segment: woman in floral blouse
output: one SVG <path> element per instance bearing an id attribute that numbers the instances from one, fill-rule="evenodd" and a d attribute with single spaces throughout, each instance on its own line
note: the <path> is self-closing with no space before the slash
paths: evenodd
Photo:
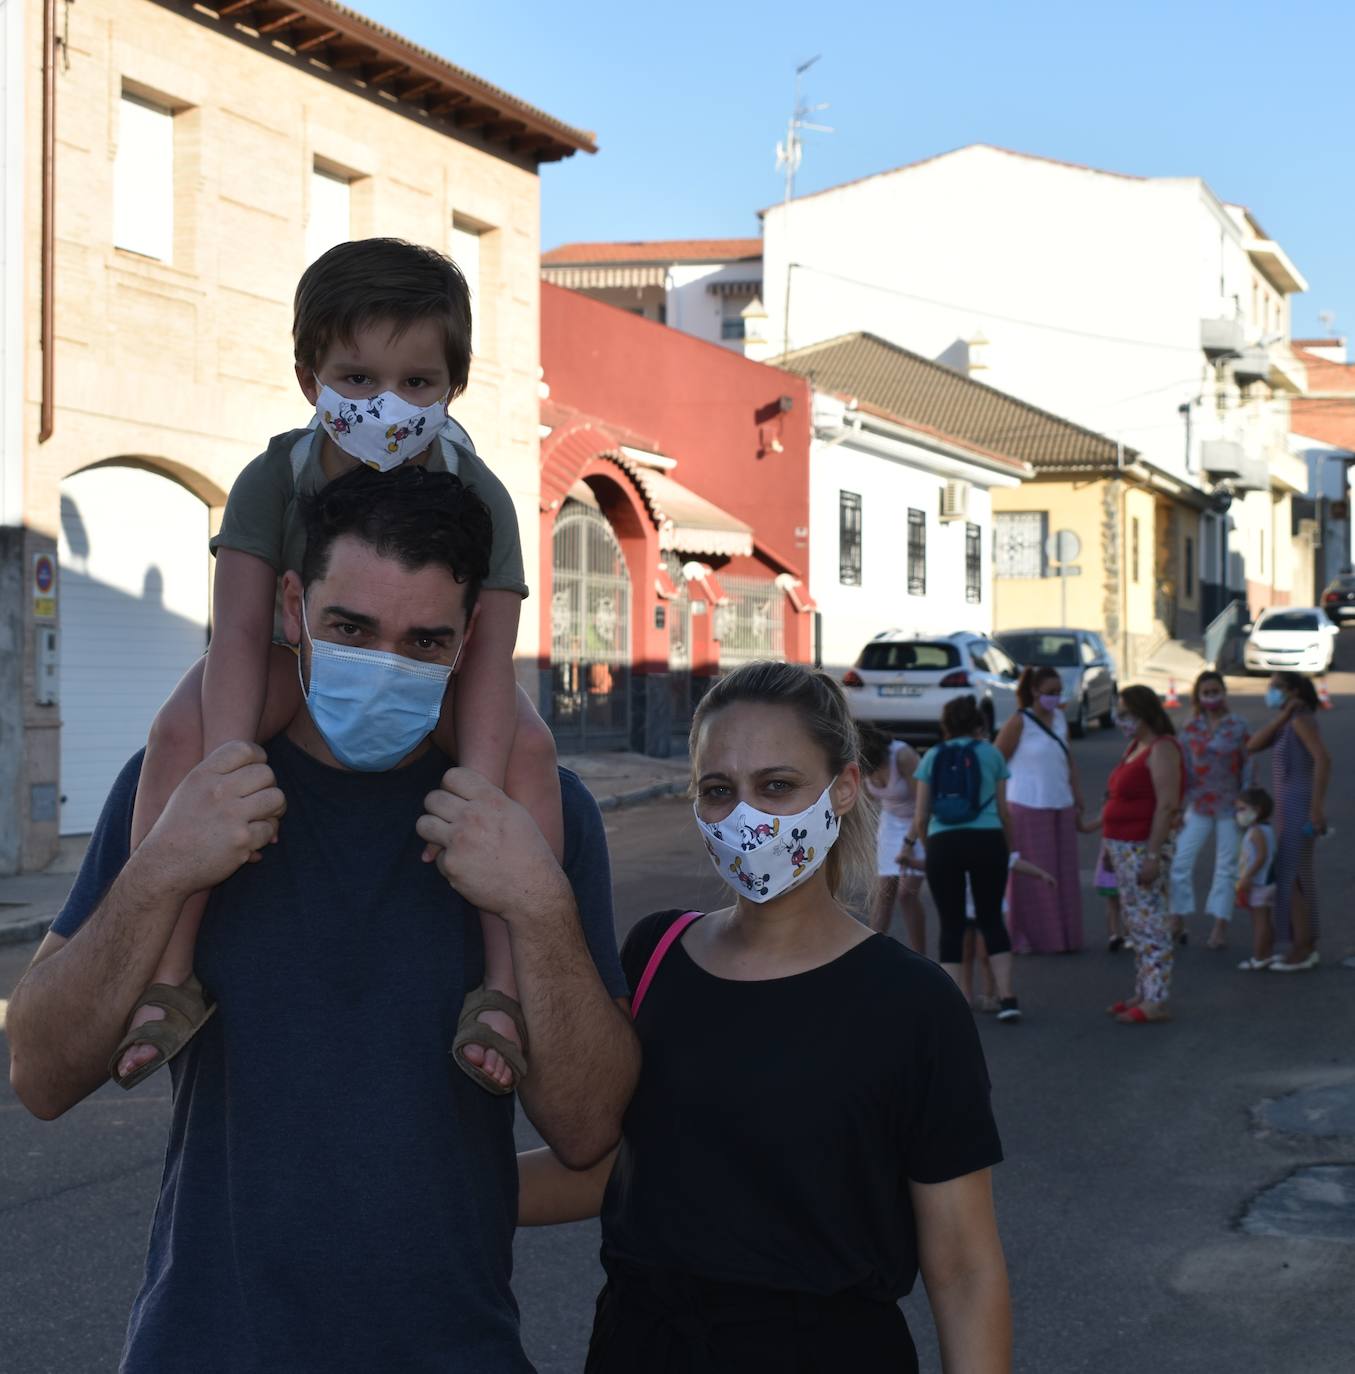
<path id="1" fill-rule="evenodd" d="M 1247 760 L 1248 728 L 1241 718 L 1229 711 L 1223 677 L 1211 670 L 1200 673 L 1192 692 L 1193 714 L 1178 735 L 1185 757 L 1184 817 L 1172 865 L 1170 902 L 1176 938 L 1185 943 L 1185 919 L 1196 911 L 1193 879 L 1197 856 L 1211 837 L 1214 845 L 1213 867 L 1206 907 L 1214 922 L 1207 944 L 1213 950 L 1226 946 L 1228 925 L 1232 914 L 1240 834 L 1234 819 L 1234 804 L 1241 789 Z"/>

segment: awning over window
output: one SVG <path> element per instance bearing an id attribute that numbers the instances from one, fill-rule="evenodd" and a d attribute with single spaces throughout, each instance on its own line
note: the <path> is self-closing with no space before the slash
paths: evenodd
<path id="1" fill-rule="evenodd" d="M 732 297 L 747 297 L 751 298 L 758 295 L 763 284 L 759 278 L 750 280 L 719 280 L 709 283 L 706 288 L 709 293 L 719 296 Z"/>
<path id="2" fill-rule="evenodd" d="M 753 531 L 749 525 L 695 493 L 664 473 L 632 463 L 625 463 L 626 468 L 644 495 L 658 527 L 660 550 L 680 553 L 730 557 L 751 556 L 753 552 Z"/>

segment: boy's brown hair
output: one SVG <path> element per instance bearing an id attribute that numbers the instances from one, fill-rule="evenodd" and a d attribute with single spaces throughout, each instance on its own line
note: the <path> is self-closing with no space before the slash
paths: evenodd
<path id="1" fill-rule="evenodd" d="M 393 238 L 372 238 L 340 243 L 317 258 L 301 276 L 294 298 L 293 349 L 297 364 L 314 370 L 334 341 L 350 342 L 357 330 L 376 321 L 390 321 L 398 331 L 422 319 L 435 319 L 443 325 L 452 398 L 458 396 L 467 384 L 471 354 L 471 302 L 465 278 L 454 262 L 434 249 Z"/>

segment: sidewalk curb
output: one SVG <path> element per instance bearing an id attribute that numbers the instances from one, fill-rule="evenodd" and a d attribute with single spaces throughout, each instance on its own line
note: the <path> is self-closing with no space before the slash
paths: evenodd
<path id="1" fill-rule="evenodd" d="M 686 792 L 689 784 L 684 780 L 671 780 L 653 784 L 626 792 L 595 798 L 598 808 L 604 812 L 668 796 L 680 795 Z"/>
<path id="2" fill-rule="evenodd" d="M 55 914 L 21 919 L 17 919 L 0 924 L 0 947 L 33 942 L 43 938 L 55 920 Z"/>

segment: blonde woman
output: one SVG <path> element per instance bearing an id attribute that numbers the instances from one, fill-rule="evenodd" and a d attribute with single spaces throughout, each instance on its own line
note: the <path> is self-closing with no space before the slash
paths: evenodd
<path id="1" fill-rule="evenodd" d="M 676 908 L 640 920 L 622 950 L 644 1062 L 617 1155 L 588 1173 L 572 1172 L 544 1149 L 520 1157 L 520 1225 L 540 1225 L 601 1215 L 606 1286 L 600 1296 L 586 1370 L 591 1374 L 790 1369 L 902 1374 L 917 1370 L 916 1352 L 898 1301 L 923 1274 L 947 1370 L 1000 1374 L 1010 1370 L 1011 1326 L 1005 1265 L 994 1216 L 989 1171 L 1001 1157 L 981 1048 L 970 1011 L 949 979 L 934 964 L 860 924 L 839 898 L 847 876 L 866 876 L 873 845 L 873 823 L 862 794 L 856 732 L 840 688 L 825 675 L 793 664 L 753 663 L 720 680 L 700 703 L 692 729 L 695 822 L 734 902 L 705 915 Z"/>

